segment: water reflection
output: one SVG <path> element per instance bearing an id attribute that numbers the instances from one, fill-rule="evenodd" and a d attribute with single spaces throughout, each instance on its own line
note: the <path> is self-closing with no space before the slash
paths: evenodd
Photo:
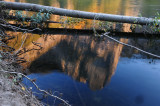
<path id="1" fill-rule="evenodd" d="M 97 90 L 103 88 L 106 84 L 106 83 L 110 81 L 115 72 L 123 47 L 124 46 L 111 41 L 104 38 L 104 41 L 97 41 L 93 38 L 95 37 L 83 36 L 75 36 L 77 37 L 65 35 L 67 36 L 56 35 L 52 36 L 48 36 L 46 40 L 41 38 L 40 42 L 41 42 L 43 46 L 43 41 L 47 50 L 43 49 L 44 50 L 39 53 L 38 52 L 40 51 L 33 53 L 33 52 L 29 55 L 36 57 L 31 59 L 32 61 L 29 67 L 30 71 L 34 73 L 41 73 L 52 72 L 52 70 L 57 69 L 58 69 L 67 74 L 76 80 L 84 83 L 88 82 L 89 86 L 92 90 Z M 135 52 L 136 53 L 138 51 L 131 51 L 135 49 L 133 49 L 129 50 L 129 48 L 125 48 L 127 52 L 122 52 L 123 55 L 128 57 Z M 143 48 L 145 48 L 145 51 L 153 47 L 148 45 L 146 47 L 145 42 L 147 41 L 143 39 L 138 41 L 140 42 L 135 44 L 143 43 Z M 121 38 L 120 41 L 126 43 L 128 42 L 128 39 Z M 129 40 L 132 44 L 136 43 L 132 40 Z M 157 55 L 159 50 L 160 49 L 155 49 Z M 155 45 L 159 42 L 157 40 L 157 42 Z M 51 40 L 51 38 L 53 39 L 55 40 Z M 154 50 L 151 51 L 154 52 Z"/>
<path id="2" fill-rule="evenodd" d="M 38 72 L 45 73 L 50 71 L 50 72 L 54 69 L 61 69 L 63 73 L 64 72 L 71 76 L 76 80 L 86 83 L 87 81 L 89 84 L 90 88 L 94 90 L 103 88 L 107 81 L 108 82 L 109 82 L 115 70 L 118 63 L 119 57 L 123 46 L 119 44 L 117 44 L 108 40 L 102 41 L 99 42 L 94 40 L 94 38 L 87 36 L 76 36 L 78 37 L 70 36 L 55 35 L 53 36 L 46 36 L 46 38 L 40 38 L 35 42 L 40 42 L 45 48 L 42 49 L 44 50 L 33 51 L 20 56 L 24 57 L 24 55 L 29 55 L 25 58 L 28 59 L 32 62 L 25 67 L 29 67 L 30 71 L 33 72 Z M 26 46 L 26 49 L 32 48 L 33 44 Z M 122 41 L 127 43 L 127 39 L 119 39 Z"/>
<path id="3" fill-rule="evenodd" d="M 154 93 L 159 91 L 159 83 L 157 83 L 159 78 L 159 60 L 152 61 L 151 59 L 140 59 L 143 57 L 134 57 L 134 53 L 140 55 L 140 53 L 130 48 L 126 48 L 121 45 L 111 41 L 105 38 L 101 39 L 98 39 L 92 36 L 87 36 L 56 35 L 52 35 L 48 36 L 46 35 L 43 37 L 38 38 L 35 42 L 39 42 L 44 48 L 38 51 L 33 51 L 30 53 L 22 55 L 20 55 L 24 57 L 31 60 L 31 63 L 26 65 L 30 70 L 30 78 L 37 78 L 37 84 L 41 86 L 42 88 L 47 89 L 57 90 L 64 93 L 66 99 L 70 101 L 70 103 L 77 106 L 86 104 L 95 106 L 100 105 L 115 105 L 126 106 L 131 105 L 135 106 L 140 104 L 144 106 L 149 103 L 154 103 L 149 99 L 151 95 L 151 97 L 155 98 L 155 104 L 159 103 L 157 99 L 160 96 L 158 95 L 151 94 L 147 92 L 152 90 L 153 94 Z M 156 44 L 152 43 L 146 39 L 132 39 L 116 38 L 123 42 L 128 42 L 133 45 L 137 44 L 137 46 L 142 48 L 145 50 L 151 50 L 159 55 L 160 48 L 154 50 L 153 46 L 157 48 L 160 41 L 156 39 Z M 53 104 L 53 100 L 50 97 L 49 102 L 50 106 Z M 26 48 L 30 48 L 34 46 L 31 42 Z M 113 82 L 106 86 L 105 85 L 109 82 Z M 154 88 L 149 86 L 153 84 Z M 46 99 L 42 100 L 47 103 Z M 120 63 L 119 60 L 120 55 L 121 56 Z"/>
<path id="4" fill-rule="evenodd" d="M 123 47 L 123 45 L 117 43 L 109 40 L 110 39 L 104 38 L 98 38 L 91 35 L 90 36 L 84 35 L 83 36 L 74 34 L 75 35 L 61 35 L 57 34 L 49 35 L 41 35 L 41 38 L 39 35 L 33 34 L 28 34 L 27 40 L 24 44 L 24 45 L 25 50 L 30 50 L 31 48 L 31 51 L 20 55 L 19 56 L 30 62 L 22 64 L 25 68 L 29 68 L 31 74 L 32 73 L 49 73 L 56 69 L 70 76 L 72 76 L 72 78 L 76 80 L 84 83 L 88 83 L 89 87 L 93 90 L 96 90 L 101 89 L 109 82 L 110 82 L 112 76 L 114 75 L 120 56 L 127 57 L 133 57 L 135 53 L 141 56 L 139 57 L 136 56 L 135 58 L 142 58 L 143 55 L 146 58 L 145 54 L 140 55 L 139 51 L 127 47 L 123 48 Z M 156 41 L 152 40 L 133 38 L 135 39 L 120 38 L 116 38 L 122 42 L 126 43 L 130 43 L 131 45 L 135 45 L 143 49 L 144 50 L 149 51 L 149 50 L 153 53 L 159 55 L 160 47 L 157 46 L 160 44 L 160 40 L 156 39 Z M 19 38 L 15 46 L 14 44 L 15 49 L 19 49 L 21 45 L 21 38 Z M 33 41 L 40 44 L 43 48 L 39 50 L 39 46 L 37 46 L 32 43 Z M 12 46 L 15 41 L 13 41 L 8 43 L 8 45 Z M 8 32 L 8 34 L 10 33 L 15 34 L 12 32 Z M 19 33 L 21 37 L 21 35 L 23 33 Z M 32 50 L 33 48 L 37 50 Z"/>

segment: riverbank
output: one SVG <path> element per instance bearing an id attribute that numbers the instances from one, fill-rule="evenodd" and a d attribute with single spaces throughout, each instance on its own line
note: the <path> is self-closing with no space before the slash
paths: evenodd
<path id="1" fill-rule="evenodd" d="M 42 105 L 39 100 L 37 100 L 35 96 L 31 94 L 31 92 L 27 90 L 25 86 L 20 82 L 15 82 L 15 78 L 18 76 L 11 74 L 7 73 L 3 73 L 4 69 L 5 68 L 3 67 L 8 65 L 4 65 L 2 66 L 3 61 L 1 61 L 0 74 L 0 106 L 42 106 Z"/>

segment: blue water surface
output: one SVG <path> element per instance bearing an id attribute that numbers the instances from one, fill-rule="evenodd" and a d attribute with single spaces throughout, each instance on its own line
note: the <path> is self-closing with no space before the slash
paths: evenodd
<path id="1" fill-rule="evenodd" d="M 53 72 L 45 74 L 40 73 L 27 75 L 29 76 L 28 77 L 37 79 L 36 84 L 42 89 L 54 91 L 58 91 L 60 93 L 55 93 L 55 95 L 60 96 L 74 106 L 159 106 L 160 104 L 159 97 L 160 99 L 160 93 L 159 95 L 160 89 L 160 61 L 158 60 L 154 60 L 154 62 L 150 63 L 151 59 L 138 59 L 124 58 L 120 58 L 117 68 L 110 82 L 105 85 L 104 88 L 95 91 L 90 89 L 87 82 L 85 83 L 74 80 L 72 77 L 67 75 L 67 74 L 53 70 Z M 50 97 L 42 99 L 42 101 L 51 105 L 53 105 L 54 103 L 54 99 Z M 25 79 L 24 78 L 24 83 L 29 86 L 33 86 L 30 82 Z M 38 92 L 34 87 L 33 92 Z M 56 99 L 55 104 L 60 103 Z M 40 98 L 41 96 L 36 95 Z M 63 95 L 60 94 L 63 93 Z"/>

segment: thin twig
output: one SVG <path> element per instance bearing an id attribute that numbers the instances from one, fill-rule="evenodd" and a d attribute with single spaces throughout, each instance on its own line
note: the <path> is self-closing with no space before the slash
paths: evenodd
<path id="1" fill-rule="evenodd" d="M 117 40 L 113 38 L 108 35 L 110 33 L 108 32 L 107 32 L 102 35 L 100 36 L 105 36 L 110 39 L 120 44 L 133 48 L 138 50 L 144 53 L 155 57 L 160 58 L 160 56 L 155 54 L 153 54 L 149 52 L 143 50 L 137 47 L 124 43 Z"/>
<path id="2" fill-rule="evenodd" d="M 27 36 L 26 32 L 23 32 L 26 34 L 24 40 L 23 39 L 20 47 L 15 53 L 16 54 L 20 51 L 23 45 L 26 40 Z"/>
<path id="3" fill-rule="evenodd" d="M 20 30 L 30 32 L 32 32 L 36 30 L 42 31 L 41 30 L 40 28 L 35 28 L 31 30 L 27 29 L 25 29 L 11 25 L 7 24 L 9 25 L 5 24 L 0 24 L 1 26 L 9 28 L 16 30 Z"/>

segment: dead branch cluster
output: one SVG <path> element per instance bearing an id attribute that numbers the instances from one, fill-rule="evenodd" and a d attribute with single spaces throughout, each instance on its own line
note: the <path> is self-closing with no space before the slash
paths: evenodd
<path id="1" fill-rule="evenodd" d="M 0 69 L 1 73 L 0 75 L 1 87 L 1 91 L 2 89 L 4 93 L 7 89 L 7 92 L 14 92 L 15 95 L 21 98 L 23 98 L 23 102 L 27 105 L 32 104 L 32 105 L 34 104 L 35 106 L 42 105 L 27 89 L 25 91 L 21 88 L 24 87 L 21 82 L 18 82 L 17 81 L 20 81 L 20 80 L 17 79 L 18 78 L 17 75 L 14 74 L 12 75 L 9 73 L 13 72 L 21 73 L 19 72 L 22 71 L 22 66 L 19 65 L 19 61 L 23 61 L 22 60 L 21 58 L 18 58 L 17 54 L 14 54 L 15 49 L 7 45 L 8 41 L 14 38 L 15 37 L 10 36 L 5 33 L 5 28 L 2 26 L 8 23 L 0 17 Z M 7 95 L 0 100 L 4 100 L 3 99 L 7 101 L 6 99 Z M 6 75 L 3 71 L 9 72 Z M 21 80 L 22 81 L 22 77 L 21 76 Z M 16 81 L 14 83 L 15 79 Z M 15 98 L 14 95 L 13 98 Z M 18 83 L 18 87 L 17 85 Z M 3 103 L 2 104 L 3 106 Z"/>

